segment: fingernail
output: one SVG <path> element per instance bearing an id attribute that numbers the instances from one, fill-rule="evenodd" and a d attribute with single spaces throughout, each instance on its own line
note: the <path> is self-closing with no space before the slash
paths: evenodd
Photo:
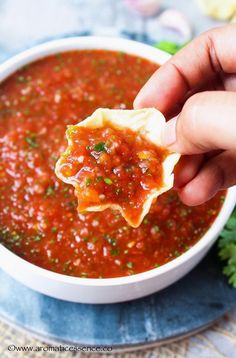
<path id="1" fill-rule="evenodd" d="M 176 142 L 176 124 L 178 115 L 169 120 L 166 124 L 163 132 L 162 133 L 162 142 L 163 146 L 168 147 L 172 145 Z"/>

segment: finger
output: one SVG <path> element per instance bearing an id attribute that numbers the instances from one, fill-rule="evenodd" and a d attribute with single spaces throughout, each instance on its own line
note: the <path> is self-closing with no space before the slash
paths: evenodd
<path id="1" fill-rule="evenodd" d="M 236 91 L 236 75 L 234 74 L 228 74 L 224 75 L 223 79 L 224 89 L 228 91 Z"/>
<path id="2" fill-rule="evenodd" d="M 189 98 L 195 94 L 200 92 L 211 91 L 221 91 L 225 90 L 224 84 L 223 84 L 222 80 L 216 79 L 210 81 L 205 83 L 203 86 L 199 86 L 195 88 L 192 90 L 188 91 L 182 102 L 172 107 L 170 111 L 165 113 L 165 116 L 167 120 L 179 114 L 188 98 Z"/>
<path id="3" fill-rule="evenodd" d="M 134 102 L 134 108 L 156 107 L 165 114 L 171 110 L 172 106 L 182 102 L 188 91 L 192 90 L 196 87 L 201 86 L 207 81 L 214 78 L 223 72 L 228 73 L 234 73 L 236 70 L 236 42 L 231 40 L 236 37 L 236 25 L 229 25 L 211 30 L 201 35 L 180 51 L 165 64 L 158 69 L 138 94 Z"/>
<path id="4" fill-rule="evenodd" d="M 196 176 L 202 164 L 204 159 L 204 155 L 200 154 L 201 155 L 187 156 L 182 156 L 180 160 L 175 168 L 174 175 L 175 179 L 174 182 L 174 186 L 176 189 L 184 186 Z"/>
<path id="5" fill-rule="evenodd" d="M 193 206 L 202 204 L 207 201 L 215 195 L 219 190 L 228 188 L 231 186 L 236 184 L 236 151 L 226 151 L 214 157 L 207 161 L 201 169 L 195 178 L 191 181 L 179 191 L 179 195 L 182 201 L 187 205 Z"/>
<path id="6" fill-rule="evenodd" d="M 168 146 L 172 150 L 184 154 L 197 154 L 219 149 L 226 150 L 236 148 L 236 92 L 215 91 L 217 92 L 203 92 L 194 95 L 188 99 L 178 117 L 175 118 L 168 121 L 162 134 L 162 141 L 164 146 Z"/>

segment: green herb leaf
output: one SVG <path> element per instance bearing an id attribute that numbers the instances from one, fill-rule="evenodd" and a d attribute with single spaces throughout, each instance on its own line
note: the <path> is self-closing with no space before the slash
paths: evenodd
<path id="1" fill-rule="evenodd" d="M 110 235 L 105 235 L 105 238 L 108 242 L 110 244 L 113 246 L 116 246 L 117 242 L 117 239 L 109 236 Z"/>
<path id="2" fill-rule="evenodd" d="M 29 144 L 30 148 L 38 148 L 38 146 L 37 139 L 35 134 L 32 134 L 28 136 L 25 138 L 25 141 Z"/>
<path id="3" fill-rule="evenodd" d="M 69 264 L 70 266 L 71 260 L 69 260 L 65 262 L 63 266 L 63 272 L 67 271 Z"/>
<path id="4" fill-rule="evenodd" d="M 223 230 L 220 235 L 220 238 L 218 242 L 219 254 L 220 259 L 227 262 L 223 269 L 223 273 L 227 276 L 231 285 L 236 288 L 236 209 L 231 216 L 228 222 Z"/>
<path id="5" fill-rule="evenodd" d="M 106 150 L 105 142 L 99 142 L 101 143 L 97 143 L 94 147 L 94 150 L 98 152 L 105 152 Z"/>
<path id="6" fill-rule="evenodd" d="M 114 182 L 109 178 L 104 178 L 104 182 L 109 185 L 110 185 Z"/>
<path id="7" fill-rule="evenodd" d="M 77 207 L 77 200 L 71 200 L 73 201 L 69 201 L 67 204 L 69 208 L 74 209 Z"/>
<path id="8" fill-rule="evenodd" d="M 27 78 L 27 77 L 21 75 L 17 77 L 17 82 L 22 83 L 26 83 L 28 81 Z"/>
<path id="9" fill-rule="evenodd" d="M 38 235 L 34 235 L 36 236 L 32 236 L 33 241 L 41 241 L 42 238 Z"/>
<path id="10" fill-rule="evenodd" d="M 110 249 L 112 250 L 110 251 L 112 256 L 118 256 L 120 252 L 119 249 L 115 248 L 114 249 Z"/>
<path id="11" fill-rule="evenodd" d="M 132 269 L 133 267 L 133 263 L 131 262 L 127 262 L 126 265 L 129 269 Z"/>
<path id="12" fill-rule="evenodd" d="M 15 241 L 17 241 L 21 239 L 21 236 L 18 234 L 14 232 L 13 232 L 11 236 L 12 236 L 12 240 Z"/>
<path id="13" fill-rule="evenodd" d="M 46 190 L 46 196 L 50 196 L 54 195 L 55 191 L 55 190 L 54 186 L 48 186 Z"/>
<path id="14" fill-rule="evenodd" d="M 92 182 L 92 179 L 90 178 L 86 178 L 85 182 L 85 186 L 88 187 L 89 187 Z"/>
<path id="15" fill-rule="evenodd" d="M 181 45 L 174 42 L 168 41 L 160 41 L 153 46 L 155 47 L 169 53 L 169 54 L 173 55 L 177 52 L 183 47 L 187 44 L 183 44 Z"/>

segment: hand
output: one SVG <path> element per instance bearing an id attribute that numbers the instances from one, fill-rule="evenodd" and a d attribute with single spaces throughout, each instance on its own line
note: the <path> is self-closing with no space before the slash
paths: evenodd
<path id="1" fill-rule="evenodd" d="M 134 102 L 134 108 L 155 107 L 164 113 L 169 120 L 162 138 L 163 144 L 172 150 L 183 154 L 175 172 L 175 186 L 178 190 L 181 200 L 188 205 L 199 205 L 213 197 L 220 189 L 224 189 L 236 184 L 236 40 L 236 25 L 230 25 L 206 32 L 194 40 L 174 56 L 155 73 L 140 91 Z"/>

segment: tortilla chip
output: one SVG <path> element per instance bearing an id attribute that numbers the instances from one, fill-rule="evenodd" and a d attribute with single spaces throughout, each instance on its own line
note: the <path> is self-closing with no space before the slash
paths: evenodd
<path id="1" fill-rule="evenodd" d="M 74 126 L 70 126 L 66 133 L 68 144 L 66 151 L 60 157 L 56 164 L 55 172 L 58 178 L 64 182 L 73 185 L 75 188 L 79 181 L 72 177 L 66 177 L 62 174 L 61 169 L 65 161 L 64 161 L 70 152 L 72 144 L 70 133 L 71 129 L 76 127 L 97 128 L 102 128 L 110 125 L 112 128 L 123 129 L 129 129 L 138 134 L 149 142 L 160 148 L 161 146 L 161 134 L 166 122 L 164 117 L 161 112 L 153 108 L 134 110 L 114 110 L 103 108 L 98 108 L 91 116 Z M 108 208 L 119 210 L 121 214 L 129 224 L 131 227 L 138 227 L 147 213 L 148 213 L 153 202 L 158 196 L 172 188 L 174 179 L 173 170 L 180 157 L 180 154 L 169 152 L 162 164 L 163 177 L 161 187 L 150 190 L 144 203 L 139 217 L 135 221 L 127 215 L 119 204 L 115 203 L 105 203 L 100 205 L 87 207 L 85 211 L 102 211 Z M 77 197 L 80 193 L 76 193 Z"/>

